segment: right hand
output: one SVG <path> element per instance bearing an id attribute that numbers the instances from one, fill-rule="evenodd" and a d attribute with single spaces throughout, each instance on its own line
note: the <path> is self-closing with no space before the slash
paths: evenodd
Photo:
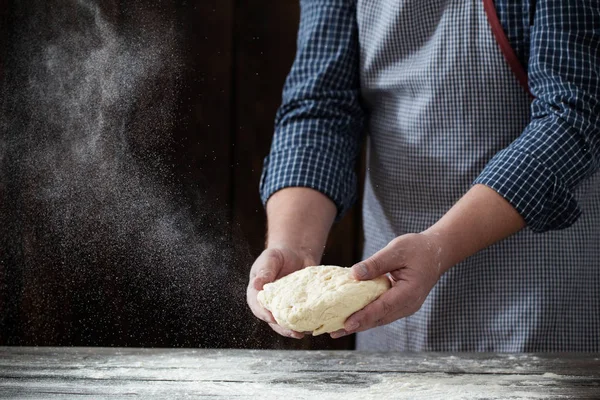
<path id="1" fill-rule="evenodd" d="M 302 256 L 297 252 L 288 248 L 266 248 L 261 254 L 254 263 L 251 269 L 250 274 L 249 284 L 247 288 L 247 302 L 254 315 L 260 319 L 268 323 L 273 330 L 283 336 L 298 339 L 305 337 L 303 333 L 284 328 L 278 325 L 271 312 L 264 308 L 258 301 L 257 296 L 259 291 L 262 290 L 264 285 L 305 267 L 311 265 L 316 265 L 310 258 Z"/>

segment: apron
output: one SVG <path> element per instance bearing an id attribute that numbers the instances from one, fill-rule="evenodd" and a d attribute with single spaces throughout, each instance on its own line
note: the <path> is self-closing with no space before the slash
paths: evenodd
<path id="1" fill-rule="evenodd" d="M 507 63 L 491 29 L 481 0 L 357 0 L 357 15 L 360 46 L 362 98 L 370 118 L 368 128 L 368 156 L 363 209 L 365 240 L 364 258 L 369 257 L 398 235 L 422 231 L 434 223 L 465 193 L 493 155 L 517 138 L 530 121 L 530 98 Z M 596 174 L 577 188 L 576 195 L 584 213 L 578 222 L 566 230 L 535 234 L 527 229 L 469 258 L 444 274 L 419 311 L 411 316 L 357 335 L 357 350 L 380 351 L 495 351 L 499 352 L 600 351 L 600 175 Z"/>

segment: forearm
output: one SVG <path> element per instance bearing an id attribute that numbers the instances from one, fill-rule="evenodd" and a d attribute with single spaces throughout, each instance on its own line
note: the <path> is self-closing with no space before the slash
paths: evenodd
<path id="1" fill-rule="evenodd" d="M 471 190 L 452 207 L 439 221 L 423 233 L 432 237 L 439 249 L 441 262 L 440 269 L 443 273 L 459 262 L 485 248 L 521 230 L 525 225 L 524 220 L 514 208 L 501 196 L 493 190 L 483 185 L 474 185 Z"/>
<path id="2" fill-rule="evenodd" d="M 280 247 L 292 249 L 302 254 L 311 262 L 318 263 L 322 256 L 328 235 L 337 212 L 336 206 L 328 197 L 313 189 L 301 187 L 289 187 L 281 190 L 272 195 L 268 201 L 266 207 L 268 222 L 267 247 Z"/>

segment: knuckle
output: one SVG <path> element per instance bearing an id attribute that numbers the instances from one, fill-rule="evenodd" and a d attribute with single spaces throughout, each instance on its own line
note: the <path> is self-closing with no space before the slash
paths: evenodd
<path id="1" fill-rule="evenodd" d="M 388 301 L 384 299 L 382 299 L 381 302 L 381 307 L 382 313 L 385 317 L 386 316 L 393 312 L 395 306 Z"/>
<path id="2" fill-rule="evenodd" d="M 385 273 L 382 261 L 378 258 L 376 257 L 370 259 L 365 262 L 367 266 L 367 270 L 370 276 L 379 276 Z"/>
<path id="3" fill-rule="evenodd" d="M 400 236 L 396 237 L 389 242 L 388 245 L 389 247 L 393 247 L 399 244 L 404 240 L 402 239 L 407 236 L 406 235 L 403 237 L 404 236 Z"/>
<path id="4" fill-rule="evenodd" d="M 405 264 L 408 259 L 408 255 L 411 254 L 411 246 L 407 246 L 407 238 L 409 242 L 412 234 L 405 234 L 394 239 L 386 246 L 389 250 L 394 261 L 400 264 Z"/>
<path id="5" fill-rule="evenodd" d="M 276 248 L 271 248 L 273 249 L 269 249 L 265 250 L 266 255 L 267 259 L 268 260 L 277 264 L 278 265 L 282 265 L 284 261 L 284 256 L 281 250 Z"/>

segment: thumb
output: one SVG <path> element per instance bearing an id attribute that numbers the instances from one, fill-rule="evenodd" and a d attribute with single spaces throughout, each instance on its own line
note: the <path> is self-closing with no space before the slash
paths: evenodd
<path id="1" fill-rule="evenodd" d="M 388 245 L 367 259 L 352 266 L 352 272 L 355 279 L 360 280 L 368 280 L 373 279 L 392 271 L 398 269 L 398 258 L 394 251 Z"/>
<path id="2" fill-rule="evenodd" d="M 256 290 L 262 290 L 264 285 L 267 283 L 273 282 L 276 278 L 281 268 L 281 264 L 283 263 L 283 257 L 279 250 L 267 249 L 257 259 L 251 269 L 251 278 L 253 281 L 253 285 Z"/>
<path id="3" fill-rule="evenodd" d="M 265 269 L 258 272 L 253 281 L 253 285 L 256 290 L 262 290 L 265 284 L 269 283 L 274 282 L 276 278 L 277 272 L 271 269 Z"/>

